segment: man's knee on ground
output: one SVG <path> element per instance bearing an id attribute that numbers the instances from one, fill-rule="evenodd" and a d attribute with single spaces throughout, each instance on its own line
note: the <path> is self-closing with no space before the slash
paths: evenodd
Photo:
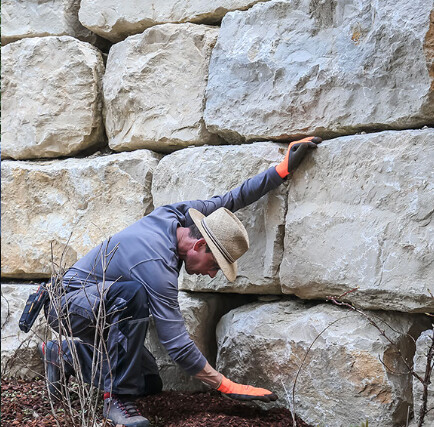
<path id="1" fill-rule="evenodd" d="M 144 396 L 157 394 L 161 392 L 163 388 L 163 385 L 161 377 L 157 374 L 148 374 L 150 375 L 145 375 L 145 389 Z"/>

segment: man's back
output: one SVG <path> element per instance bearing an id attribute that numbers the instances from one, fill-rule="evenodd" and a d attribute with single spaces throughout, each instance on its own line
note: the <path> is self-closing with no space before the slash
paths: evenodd
<path id="1" fill-rule="evenodd" d="M 150 214 L 142 218 L 93 249 L 70 268 L 64 277 L 64 284 L 71 290 L 80 288 L 84 285 L 91 285 L 104 281 L 131 281 L 134 269 L 142 263 L 161 262 L 167 266 L 169 273 L 173 271 L 179 274 L 179 258 L 177 253 L 176 228 L 186 222 L 183 214 L 172 206 L 164 206 L 155 210 Z M 142 280 L 149 282 L 143 276 Z"/>

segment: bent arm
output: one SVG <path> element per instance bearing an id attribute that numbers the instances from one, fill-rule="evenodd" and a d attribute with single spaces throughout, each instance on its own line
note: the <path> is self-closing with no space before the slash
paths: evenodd
<path id="1" fill-rule="evenodd" d="M 205 358 L 190 337 L 186 329 L 184 321 L 178 302 L 177 275 L 176 272 L 172 272 L 159 260 L 154 260 L 136 265 L 131 271 L 132 277 L 143 285 L 147 291 L 149 307 L 154 319 L 157 332 L 160 341 L 167 351 L 170 357 L 186 371 L 190 375 L 194 375 L 203 369 L 206 364 Z"/>

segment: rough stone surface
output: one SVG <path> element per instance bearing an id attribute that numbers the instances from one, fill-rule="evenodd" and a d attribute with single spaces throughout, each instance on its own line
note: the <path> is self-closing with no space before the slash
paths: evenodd
<path id="1" fill-rule="evenodd" d="M 2 230 L 3 234 L 1 242 L 2 262 L 2 277 L 27 278 L 49 277 L 51 272 L 51 257 L 50 242 L 53 242 L 55 260 L 59 263 L 59 258 L 67 245 L 62 265 L 68 267 L 104 239 L 128 226 L 153 209 L 151 193 L 151 181 L 153 172 L 161 156 L 146 150 L 140 150 L 130 153 L 124 153 L 98 157 L 39 162 L 2 161 Z"/>
<path id="2" fill-rule="evenodd" d="M 215 332 L 217 324 L 221 317 L 233 308 L 238 306 L 245 302 L 246 297 L 238 295 L 206 294 L 208 293 L 196 294 L 181 291 L 179 294 L 179 304 L 186 326 L 188 332 L 195 343 L 211 365 L 215 366 L 216 353 L 217 349 Z M 163 382 L 164 390 L 196 391 L 202 391 L 208 389 L 203 383 L 185 373 L 170 357 L 160 342 L 154 324 L 152 316 L 150 326 L 145 344 L 157 360 Z"/>
<path id="3" fill-rule="evenodd" d="M 79 17 L 83 25 L 98 34 L 114 42 L 118 42 L 130 35 L 142 32 L 147 28 L 158 24 L 190 22 L 212 24 L 218 23 L 228 11 L 237 9 L 244 10 L 261 0 L 216 0 L 212 2 L 202 0 L 188 1 L 167 0 L 163 2 L 154 0 L 145 0 L 138 2 L 119 2 L 115 0 L 82 0 Z"/>
<path id="4" fill-rule="evenodd" d="M 434 186 L 434 129 L 393 131 L 343 137 L 323 142 L 311 157 L 306 160 L 295 174 L 288 190 L 288 210 L 286 221 L 284 254 L 280 271 L 283 292 L 295 294 L 301 298 L 323 298 L 329 295 L 339 296 L 357 287 L 359 291 L 346 295 L 346 299 L 364 308 L 416 312 L 434 312 L 434 301 L 430 294 L 433 290 L 434 262 L 432 255 L 434 250 L 433 210 Z"/>
<path id="5" fill-rule="evenodd" d="M 31 379 L 44 374 L 44 367 L 39 355 L 37 348 L 38 343 L 49 338 L 45 320 L 42 312 L 29 333 L 25 333 L 20 330 L 18 326 L 21 315 L 28 297 L 32 293 L 36 291 L 37 286 L 21 284 L 17 285 L 1 284 L 1 373 L 2 377 L 22 378 Z"/>
<path id="6" fill-rule="evenodd" d="M 414 358 L 414 369 L 417 374 L 423 378 L 425 375 L 427 356 L 430 347 L 433 341 L 433 329 L 422 332 L 416 343 L 416 352 Z M 422 401 L 423 387 L 421 383 L 417 379 L 413 378 L 413 388 L 414 410 L 415 418 L 416 422 L 419 422 L 419 413 Z M 428 387 L 428 394 L 427 409 L 431 411 L 425 416 L 424 424 L 426 426 L 434 425 L 434 388 L 433 377 L 431 374 L 431 383 Z"/>
<path id="7" fill-rule="evenodd" d="M 241 146 L 199 147 L 179 151 L 163 158 L 158 166 L 154 177 L 152 191 L 155 206 L 186 200 L 207 199 L 215 195 L 220 195 L 240 185 L 247 179 L 282 161 L 287 145 L 265 142 Z M 214 279 L 203 276 L 190 276 L 185 273 L 180 281 L 180 289 L 199 291 L 214 291 L 244 293 L 266 293 L 275 294 L 281 292 L 278 273 L 282 255 L 282 245 L 284 222 L 286 210 L 287 186 L 283 185 L 251 205 L 236 213 L 245 226 L 249 235 L 251 249 L 238 260 L 238 277 L 234 283 L 229 283 L 220 271 Z"/>
<path id="8" fill-rule="evenodd" d="M 295 412 L 310 424 L 328 427 L 346 427 L 368 421 L 369 425 L 386 427 L 405 425 L 408 406 L 412 404 L 411 375 L 395 375 L 387 371 L 382 361 L 395 372 L 405 372 L 405 368 L 394 347 L 390 345 L 368 321 L 358 313 L 323 304 L 316 306 L 293 301 L 283 301 L 278 303 L 256 303 L 233 310 L 223 317 L 217 326 L 218 353 L 217 358 L 217 369 L 232 380 L 270 389 L 279 394 L 277 405 L 291 407 L 293 382 L 301 365 L 295 389 Z M 411 360 L 414 353 L 414 343 L 407 333 L 416 337 L 426 326 L 423 316 L 402 314 L 366 312 L 385 330 L 389 338 L 397 342 L 402 354 Z M 306 353 L 313 342 L 313 346 L 303 364 Z M 394 329 L 386 326 L 383 320 Z"/>
<path id="9" fill-rule="evenodd" d="M 112 47 L 109 54 L 106 73 L 103 80 L 105 107 L 105 121 L 110 147 L 118 151 L 146 148 L 164 152 L 168 152 L 188 146 L 218 143 L 219 139 L 206 130 L 203 120 L 204 96 L 207 78 L 209 58 L 219 30 L 213 27 L 191 24 L 165 24 L 147 30 Z"/>
<path id="10" fill-rule="evenodd" d="M 73 154 L 103 141 L 101 81 L 104 67 L 101 53 L 91 45 L 68 36 L 56 37 L 25 38 L 2 48 L 2 158 L 24 159 L 65 156 Z"/>
<path id="11" fill-rule="evenodd" d="M 80 0 L 60 0 L 52 1 L 30 0 L 4 0 L 2 3 L 2 18 L 1 39 L 2 45 L 24 38 L 32 37 L 57 36 L 68 35 L 93 44 L 100 44 L 100 38 L 89 30 L 81 25 L 78 18 L 78 13 L 80 5 Z"/>
<path id="12" fill-rule="evenodd" d="M 217 43 L 211 58 L 204 119 L 209 129 L 231 142 L 262 139 L 278 139 L 310 134 L 325 136 L 350 134 L 362 130 L 397 129 L 434 124 L 434 18 L 432 0 L 389 0 L 378 2 L 363 0 L 350 4 L 345 0 L 310 0 L 276 1 L 255 4 L 249 11 L 228 13 L 223 20 Z"/>

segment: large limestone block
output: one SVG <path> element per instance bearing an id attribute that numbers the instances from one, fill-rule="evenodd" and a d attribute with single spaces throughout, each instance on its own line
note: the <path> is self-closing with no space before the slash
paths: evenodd
<path id="1" fill-rule="evenodd" d="M 387 427 L 405 425 L 408 407 L 412 404 L 411 377 L 406 371 L 396 349 L 388 342 L 368 320 L 357 313 L 324 304 L 313 306 L 292 301 L 284 301 L 276 303 L 247 305 L 231 311 L 220 320 L 217 329 L 218 350 L 217 369 L 232 380 L 270 389 L 278 394 L 279 399 L 275 404 L 291 408 L 293 383 L 301 366 L 295 389 L 295 412 L 309 424 L 327 427 L 346 427 L 368 421 L 369 425 Z M 415 345 L 411 337 L 417 336 L 426 324 L 419 315 L 368 312 L 385 332 L 391 340 L 395 342 L 405 358 L 412 360 Z M 312 344 L 312 348 L 304 361 L 305 355 Z"/>
<path id="2" fill-rule="evenodd" d="M 207 199 L 215 195 L 221 195 L 239 186 L 247 179 L 280 162 L 284 156 L 287 146 L 268 142 L 239 146 L 201 147 L 182 150 L 165 157 L 159 164 L 154 177 L 152 191 L 155 206 L 186 200 Z M 229 283 L 220 271 L 214 279 L 203 276 L 190 276 L 184 272 L 180 281 L 180 289 L 198 291 L 211 291 L 245 293 L 272 294 L 280 293 L 279 270 L 282 255 L 283 233 L 286 209 L 287 187 L 283 185 L 258 201 L 236 213 L 246 228 L 249 235 L 250 250 L 238 260 L 238 277 L 234 283 Z"/>
<path id="3" fill-rule="evenodd" d="M 209 129 L 232 141 L 287 138 L 303 134 L 340 135 L 366 130 L 415 127 L 434 123 L 434 21 L 432 16 L 433 0 L 387 0 L 379 2 L 364 0 L 349 3 L 345 0 L 277 0 L 257 4 L 248 11 L 228 13 L 223 20 L 218 40 L 211 59 L 205 114 L 205 120 Z"/>
<path id="4" fill-rule="evenodd" d="M 1 4 L 2 8 L 2 18 L 1 39 L 2 45 L 24 38 L 32 37 L 57 36 L 68 35 L 93 44 L 100 42 L 98 36 L 80 24 L 78 17 L 78 13 L 80 5 L 80 0 L 58 0 L 54 1 L 34 0 L 3 0 Z"/>
<path id="5" fill-rule="evenodd" d="M 2 47 L 2 158 L 25 159 L 71 155 L 103 141 L 101 81 L 104 67 L 101 53 L 91 45 L 68 36 L 55 37 L 26 38 Z"/>
<path id="6" fill-rule="evenodd" d="M 59 263 L 59 258 L 66 247 L 63 263 L 68 267 L 104 239 L 128 226 L 153 209 L 151 193 L 151 183 L 152 175 L 160 156 L 146 150 L 140 150 L 133 152 L 97 157 L 40 162 L 2 161 L 2 230 L 3 234 L 1 243 L 2 261 L 2 277 L 29 278 L 49 277 L 51 270 L 51 257 L 50 242 L 54 245 L 55 260 Z"/>
<path id="7" fill-rule="evenodd" d="M 44 374 L 44 367 L 38 351 L 37 346 L 41 341 L 45 341 L 51 337 L 50 333 L 47 328 L 44 316 L 42 311 L 29 333 L 25 333 L 20 330 L 18 326 L 21 315 L 28 297 L 30 294 L 35 292 L 38 286 L 21 284 L 16 285 L 2 284 L 1 287 L 1 373 L 2 377 L 31 379 Z"/>
<path id="8" fill-rule="evenodd" d="M 179 296 L 179 304 L 185 323 L 188 333 L 199 349 L 213 367 L 215 364 L 217 350 L 216 337 L 215 333 L 217 324 L 221 317 L 230 310 L 246 302 L 246 296 L 237 295 L 228 295 L 204 293 L 200 294 L 194 294 L 180 291 Z M 154 322 L 151 316 L 150 328 L 145 343 L 146 346 L 156 358 L 163 384 L 165 390 L 196 391 L 206 390 L 207 388 L 203 383 L 185 373 L 170 357 L 162 345 L 159 341 Z"/>
<path id="9" fill-rule="evenodd" d="M 425 378 L 425 373 L 427 365 L 427 358 L 429 350 L 432 345 L 434 337 L 434 330 L 432 329 L 423 332 L 416 342 L 416 352 L 414 358 L 414 370 L 421 378 Z M 415 419 L 418 424 L 419 421 L 420 410 L 422 403 L 423 387 L 420 381 L 413 377 L 413 389 L 414 409 Z M 434 388 L 433 377 L 431 373 L 431 382 L 428 388 L 427 410 L 430 411 L 425 415 L 424 424 L 426 426 L 434 425 Z"/>
<path id="10" fill-rule="evenodd" d="M 216 0 L 212 2 L 201 0 L 187 1 L 167 0 L 163 1 L 149 0 L 143 0 L 139 2 L 120 2 L 116 0 L 82 0 L 79 14 L 79 18 L 82 24 L 96 33 L 114 42 L 118 42 L 130 35 L 142 32 L 147 28 L 158 24 L 191 22 L 213 24 L 218 23 L 229 10 L 244 10 L 261 0 Z"/>
<path id="11" fill-rule="evenodd" d="M 146 148 L 164 152 L 168 152 L 188 146 L 218 143 L 219 139 L 206 130 L 203 119 L 204 100 L 210 54 L 219 30 L 213 27 L 191 24 L 167 24 L 148 29 L 144 33 L 130 37 L 126 40 L 113 46 L 108 57 L 106 73 L 103 80 L 105 108 L 105 123 L 110 147 L 117 151 Z"/>
<path id="12" fill-rule="evenodd" d="M 286 222 L 284 255 L 280 271 L 283 293 L 293 293 L 302 298 L 323 298 L 329 295 L 337 296 L 358 287 L 358 291 L 344 297 L 364 308 L 418 312 L 434 311 L 434 301 L 430 294 L 433 290 L 434 264 L 432 255 L 434 250 L 433 208 L 434 190 L 434 129 L 394 131 L 337 138 L 322 143 L 316 151 L 298 170 L 290 184 Z"/>

